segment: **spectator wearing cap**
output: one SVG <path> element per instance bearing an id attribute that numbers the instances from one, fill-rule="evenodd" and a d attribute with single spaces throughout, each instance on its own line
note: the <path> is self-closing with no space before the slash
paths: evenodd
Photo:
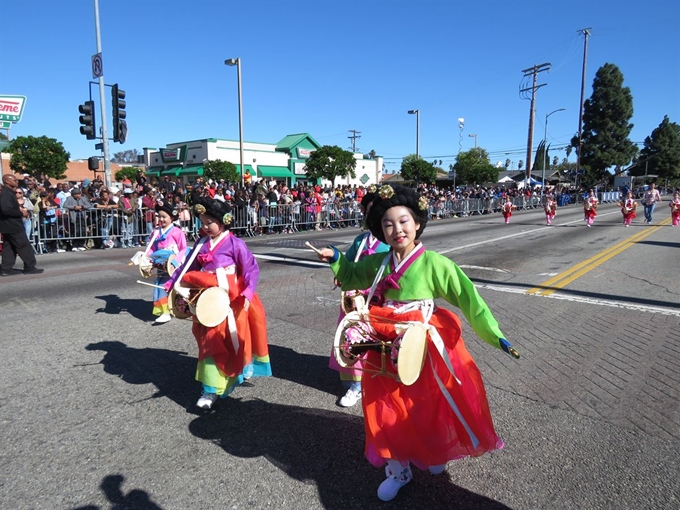
<path id="1" fill-rule="evenodd" d="M 168 175 L 165 175 L 162 180 L 159 184 L 158 186 L 162 193 L 167 196 L 167 195 L 172 193 L 174 191 L 175 185 L 170 179 Z"/>
<path id="2" fill-rule="evenodd" d="M 121 247 L 126 248 L 133 247 L 135 241 L 136 227 L 136 221 L 137 205 L 136 200 L 132 199 L 133 190 L 130 188 L 124 188 L 123 195 L 118 202 L 118 206 L 121 216 Z"/>
<path id="3" fill-rule="evenodd" d="M 144 174 L 142 169 L 138 169 L 136 179 L 136 183 L 138 187 L 143 188 L 147 185 L 147 179 L 145 175 Z"/>
<path id="4" fill-rule="evenodd" d="M 87 236 L 87 229 L 89 221 L 89 212 L 93 207 L 88 198 L 83 195 L 81 188 L 73 188 L 70 195 L 66 200 L 64 207 L 69 212 L 70 237 L 73 238 L 71 251 L 85 251 L 85 243 Z"/>

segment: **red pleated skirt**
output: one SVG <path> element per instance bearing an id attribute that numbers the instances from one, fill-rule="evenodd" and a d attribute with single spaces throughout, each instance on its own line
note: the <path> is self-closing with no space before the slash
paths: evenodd
<path id="1" fill-rule="evenodd" d="M 495 432 L 481 374 L 466 348 L 461 335 L 461 323 L 457 316 L 448 310 L 438 308 L 428 323 L 437 329 L 445 344 L 445 354 L 450 360 L 460 384 L 449 371 L 433 342 L 428 339 L 426 359 L 420 377 L 413 385 L 407 386 L 390 376 L 364 376 L 362 381 L 364 422 L 366 435 L 365 455 L 372 464 L 379 467 L 388 459 L 408 461 L 423 469 L 467 456 L 477 456 L 502 447 L 503 443 Z M 392 308 L 372 307 L 369 313 L 395 321 L 423 321 L 420 310 L 397 315 Z M 370 321 L 379 335 L 395 337 L 394 325 L 389 322 Z M 367 362 L 380 366 L 380 353 L 369 350 Z M 395 366 L 387 362 L 387 371 L 396 374 Z M 434 376 L 436 372 L 444 387 L 443 392 Z M 453 405 L 447 401 L 446 394 L 450 395 Z"/>
<path id="2" fill-rule="evenodd" d="M 227 274 L 227 279 L 229 283 L 229 297 L 236 321 L 236 325 L 238 340 L 238 350 L 235 350 L 231 338 L 227 320 L 214 327 L 207 327 L 199 323 L 195 317 L 192 328 L 199 350 L 198 361 L 211 357 L 223 374 L 229 377 L 237 377 L 252 360 L 253 353 L 259 357 L 268 357 L 267 331 L 265 311 L 259 296 L 255 293 L 247 313 L 244 309 L 244 299 L 241 295 L 244 289 L 243 283 L 237 280 L 235 274 Z M 182 282 L 189 286 L 197 288 L 209 288 L 218 286 L 216 274 L 198 271 L 189 271 L 182 277 Z"/>

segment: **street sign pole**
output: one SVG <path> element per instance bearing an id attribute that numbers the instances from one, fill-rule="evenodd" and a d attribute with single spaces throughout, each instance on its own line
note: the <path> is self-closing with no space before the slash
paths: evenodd
<path id="1" fill-rule="evenodd" d="M 106 111 L 105 86 L 103 74 L 103 65 L 102 67 L 102 74 L 98 77 L 99 83 L 101 115 L 101 127 L 103 150 L 104 166 L 105 184 L 109 189 L 112 183 L 111 176 L 111 167 L 109 153 L 108 133 Z M 99 16 L 99 9 L 98 0 L 94 0 L 97 54 L 101 55 L 102 51 L 101 46 L 101 42 Z"/>

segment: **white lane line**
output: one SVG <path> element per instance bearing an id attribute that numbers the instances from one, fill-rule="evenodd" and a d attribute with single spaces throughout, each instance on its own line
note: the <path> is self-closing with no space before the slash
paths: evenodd
<path id="1" fill-rule="evenodd" d="M 502 240 L 525 235 L 546 230 L 552 230 L 556 231 L 553 226 L 570 225 L 570 224 L 583 223 L 583 219 L 557 224 L 550 226 L 546 226 L 532 230 L 524 231 L 506 236 L 496 237 L 487 240 L 456 247 L 444 250 L 437 250 L 438 253 L 443 255 L 450 252 L 462 250 L 489 243 L 496 243 Z M 600 217 L 606 216 L 612 214 L 620 214 L 619 210 L 614 212 L 606 213 L 600 213 Z"/>
<path id="2" fill-rule="evenodd" d="M 600 306 L 605 306 L 635 311 L 639 311 L 680 317 L 680 310 L 631 303 L 612 300 L 598 299 L 579 296 L 575 296 L 553 293 L 554 294 L 544 295 L 533 294 L 529 296 L 535 297 L 555 299 Z M 477 285 L 477 288 L 481 288 L 501 292 L 519 294 L 526 294 L 526 290 L 522 288 L 505 287 L 490 285 Z"/>
<path id="3" fill-rule="evenodd" d="M 497 268 L 486 267 L 482 266 L 470 265 L 459 265 L 460 268 L 469 269 L 484 270 L 494 272 L 505 273 L 509 273 L 509 271 Z"/>
<path id="4" fill-rule="evenodd" d="M 560 273 L 553 273 L 550 272 L 546 273 L 539 273 L 538 276 L 551 276 L 549 277 L 555 276 Z"/>
<path id="5" fill-rule="evenodd" d="M 293 258 L 277 256 L 273 256 L 257 254 L 254 254 L 254 257 L 259 259 L 277 261 L 295 264 L 298 265 L 306 265 L 314 267 L 327 267 L 330 265 L 325 262 L 315 261 L 311 261 Z"/>

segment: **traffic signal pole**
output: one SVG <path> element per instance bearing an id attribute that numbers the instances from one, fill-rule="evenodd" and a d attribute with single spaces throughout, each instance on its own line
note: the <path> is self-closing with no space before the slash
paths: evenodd
<path id="1" fill-rule="evenodd" d="M 112 183 L 111 174 L 111 168 L 109 152 L 109 146 L 107 122 L 106 111 L 105 88 L 103 73 L 99 78 L 99 89 L 101 113 L 101 134 L 103 151 L 105 184 L 107 188 L 110 188 Z M 94 0 L 96 37 L 97 53 L 102 54 L 99 17 L 99 11 L 98 0 Z"/>

